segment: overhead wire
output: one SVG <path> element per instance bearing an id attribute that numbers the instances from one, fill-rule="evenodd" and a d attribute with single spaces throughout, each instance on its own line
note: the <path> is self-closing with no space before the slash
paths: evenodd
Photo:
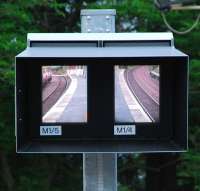
<path id="1" fill-rule="evenodd" d="M 175 29 L 175 28 L 171 26 L 167 20 L 165 13 L 161 12 L 162 17 L 165 24 L 169 30 L 177 34 L 182 35 L 188 34 L 190 32 L 195 28 L 196 28 L 200 20 L 200 12 L 198 15 L 195 21 L 191 27 L 190 28 L 183 31 L 179 31 Z"/>

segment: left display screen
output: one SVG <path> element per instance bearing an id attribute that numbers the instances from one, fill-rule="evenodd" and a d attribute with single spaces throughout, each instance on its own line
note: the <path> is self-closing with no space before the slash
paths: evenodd
<path id="1" fill-rule="evenodd" d="M 42 66 L 41 71 L 42 75 L 41 86 L 42 119 L 42 123 L 86 123 L 87 121 L 87 66 L 71 65 L 65 66 L 58 65 L 54 66 Z"/>

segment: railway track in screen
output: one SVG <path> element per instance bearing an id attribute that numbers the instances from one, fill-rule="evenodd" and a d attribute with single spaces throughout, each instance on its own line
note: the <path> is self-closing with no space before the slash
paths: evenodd
<path id="1" fill-rule="evenodd" d="M 158 122 L 159 120 L 159 80 L 157 79 L 153 79 L 151 75 L 150 76 L 149 66 L 145 65 L 143 66 L 137 66 L 126 70 L 124 74 L 127 83 L 129 88 L 137 100 L 138 102 L 153 122 Z"/>
<path id="2" fill-rule="evenodd" d="M 64 76 L 54 75 L 52 78 L 51 82 L 48 83 L 44 89 L 43 87 L 42 97 L 43 111 L 43 115 L 47 113 L 47 112 L 58 100 L 67 88 L 69 86 L 70 80 L 68 79 Z"/>

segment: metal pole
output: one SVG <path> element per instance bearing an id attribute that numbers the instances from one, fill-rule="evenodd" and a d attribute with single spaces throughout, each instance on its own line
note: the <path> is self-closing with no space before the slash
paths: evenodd
<path id="1" fill-rule="evenodd" d="M 117 191 L 117 154 L 113 153 L 84 153 L 83 156 L 83 191 Z M 82 10 L 81 13 L 81 32 L 86 33 L 90 33 L 90 32 L 94 33 L 105 32 L 115 32 L 115 19 L 116 11 L 111 9 L 107 9 L 105 10 Z"/>
<path id="2" fill-rule="evenodd" d="M 171 8 L 171 10 L 200 10 L 200 6 L 198 5 L 185 6 L 179 5 L 172 5 Z"/>
<path id="3" fill-rule="evenodd" d="M 87 153 L 83 154 L 83 191 L 117 191 L 117 154 L 113 153 Z"/>

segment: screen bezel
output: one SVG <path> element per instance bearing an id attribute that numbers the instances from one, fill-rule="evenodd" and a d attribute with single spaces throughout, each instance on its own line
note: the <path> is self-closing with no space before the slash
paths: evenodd
<path id="1" fill-rule="evenodd" d="M 160 82 L 160 110 L 162 109 L 160 113 L 160 123 L 158 124 L 152 123 L 136 124 L 136 135 L 132 136 L 113 136 L 114 120 L 111 127 L 106 128 L 102 126 L 102 133 L 98 134 L 99 133 L 92 134 L 91 129 L 88 124 L 70 124 L 62 125 L 68 135 L 68 136 L 63 135 L 59 137 L 55 137 L 49 136 L 43 137 L 39 136 L 39 126 L 43 124 L 39 123 L 39 124 L 34 123 L 34 118 L 28 116 L 28 122 L 27 126 L 29 135 L 32 139 L 37 140 L 153 140 L 157 139 L 164 140 L 172 138 L 173 132 L 172 117 L 173 113 L 171 109 L 174 107 L 164 105 L 165 101 L 162 95 L 163 95 L 163 79 Z M 160 68 L 160 75 L 162 79 L 164 74 L 166 80 L 166 74 L 169 73 L 165 70 L 167 65 L 176 64 L 181 62 L 185 62 L 185 58 L 177 57 L 153 57 L 149 57 L 143 58 L 139 57 L 133 58 L 33 58 L 26 58 L 20 59 L 20 64 L 24 64 L 25 70 L 28 71 L 28 80 L 31 80 L 30 84 L 34 85 L 36 81 L 41 83 L 41 67 L 44 63 L 48 63 L 48 65 L 87 65 L 88 69 L 88 85 L 90 78 L 90 72 L 91 66 L 95 67 L 96 66 L 100 67 L 113 66 L 113 74 L 114 72 L 114 65 L 120 65 L 121 62 L 123 66 L 125 60 L 127 65 L 138 65 L 144 63 L 148 61 L 149 65 L 155 65 L 155 62 L 159 62 Z M 34 106 L 35 100 L 31 97 L 33 89 L 30 86 L 27 95 L 29 97 L 27 105 L 29 113 L 33 110 L 38 111 L 38 108 L 41 107 L 41 104 L 37 104 Z M 88 86 L 88 104 L 88 109 L 91 107 L 90 98 L 92 90 L 90 86 Z M 161 118 L 161 113 L 163 110 L 163 107 L 172 113 L 167 116 Z M 101 120 L 101 116 L 98 116 L 96 121 Z M 113 98 L 114 96 L 114 89 L 112 86 L 111 89 L 113 88 Z M 38 72 L 40 73 L 40 77 L 38 76 Z M 33 107 L 37 108 L 36 110 L 33 109 Z M 114 118 L 114 111 L 113 113 L 113 120 Z M 88 116 L 88 123 L 90 118 Z M 56 125 L 55 123 L 50 125 Z M 97 130 L 94 127 L 93 130 Z M 169 66 L 168 70 L 171 68 Z M 165 68 L 162 67 L 165 65 Z M 173 92 L 170 94 L 173 95 Z M 34 77 L 34 79 L 30 79 Z M 87 128 L 87 132 L 85 132 Z"/>

